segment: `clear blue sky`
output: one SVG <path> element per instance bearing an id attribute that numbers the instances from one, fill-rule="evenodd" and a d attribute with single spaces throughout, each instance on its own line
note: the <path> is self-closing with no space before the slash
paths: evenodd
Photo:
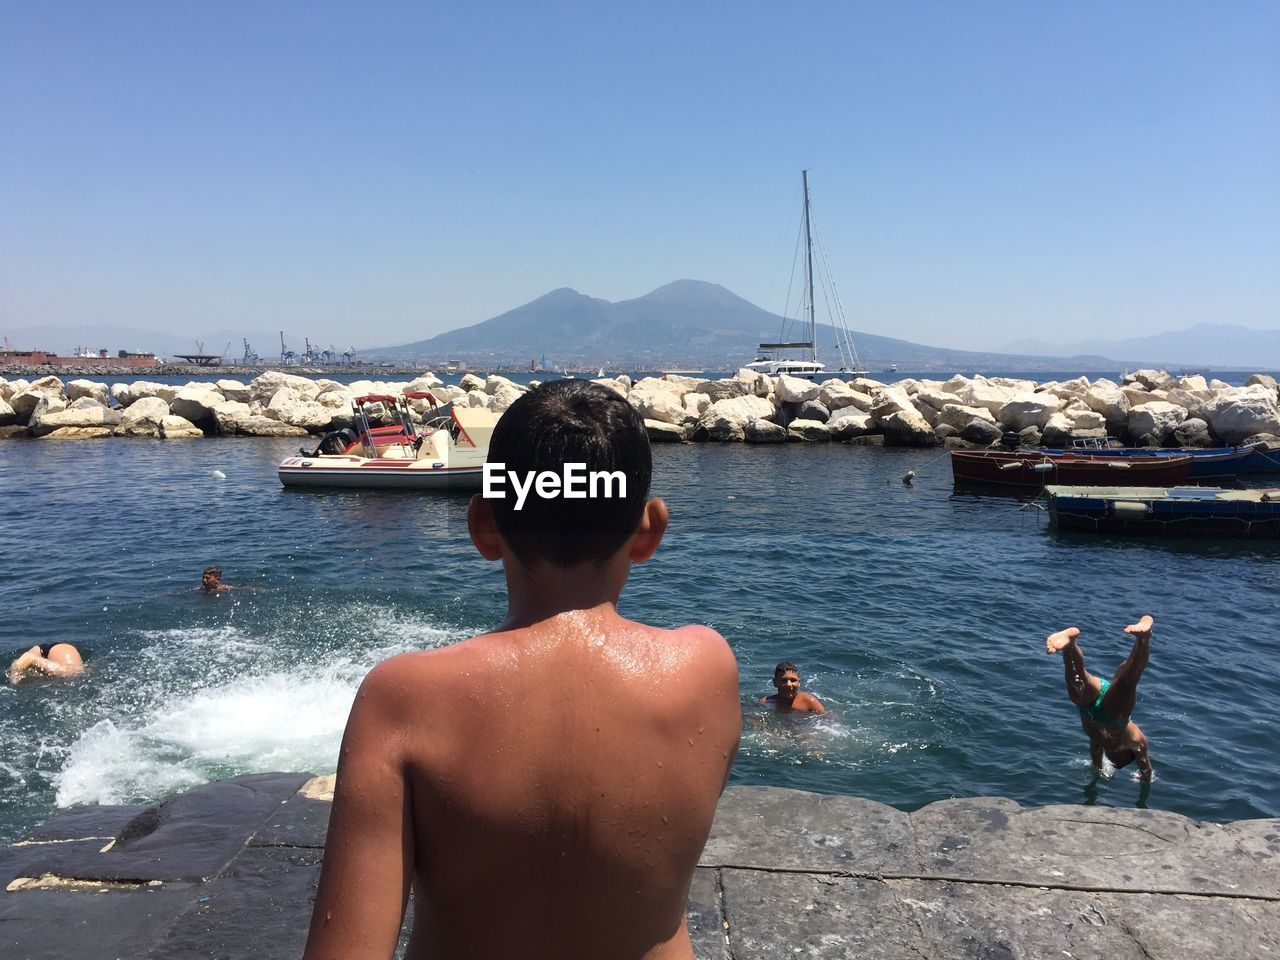
<path id="1" fill-rule="evenodd" d="M 608 300 L 630 299 L 678 277 L 714 281 L 774 312 L 784 308 L 803 167 L 810 168 L 814 208 L 852 327 L 946 347 L 994 347 L 1025 336 L 1053 341 L 1146 334 L 1211 321 L 1280 329 L 1280 2 L 808 2 L 544 3 L 76 2 L 0 0 L 0 334 L 40 325 L 105 324 L 171 331 L 286 328 L 325 342 L 373 346 L 404 342 L 491 317 L 562 285 Z"/>

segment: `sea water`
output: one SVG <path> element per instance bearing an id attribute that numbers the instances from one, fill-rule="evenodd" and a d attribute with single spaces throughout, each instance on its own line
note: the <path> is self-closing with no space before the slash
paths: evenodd
<path id="1" fill-rule="evenodd" d="M 805 443 L 768 447 L 703 444 L 656 446 L 653 492 L 671 505 L 671 527 L 656 558 L 635 569 L 621 601 L 623 614 L 660 625 L 708 623 L 727 637 L 739 660 L 745 727 L 732 782 L 855 794 L 909 810 L 945 797 L 1003 795 L 1025 803 L 1138 804 L 1216 821 L 1280 815 L 1276 604 L 1280 543 L 1099 538 L 1055 533 L 1030 497 L 954 491 L 945 452 Z M 77 681 L 0 687 L 0 842 L 74 804 L 152 801 L 217 777 L 267 770 L 333 772 L 343 726 L 361 677 L 386 656 L 453 643 L 498 622 L 506 608 L 501 569 L 481 559 L 467 539 L 465 496 L 400 492 L 284 490 L 274 469 L 301 441 L 245 438 L 197 441 L 7 441 L 0 445 L 0 604 L 5 658 L 32 644 L 69 639 L 87 652 L 91 669 Z M 1093 783 L 1078 715 L 1065 696 L 1061 660 L 1043 654 L 1044 635 L 1077 624 L 1089 669 L 1108 676 L 1129 650 L 1122 628 L 1147 611 L 1157 618 L 1150 665 L 1141 683 L 1135 717 L 1149 737 L 1158 779 L 1147 795 L 1128 773 Z M 776 660 L 796 660 L 805 685 L 829 707 L 825 717 L 787 720 L 761 710 Z M 214 563 L 238 589 L 210 596 L 196 591 L 201 570 Z M 700 693 L 696 676 L 679 689 L 654 687 L 675 709 Z"/>

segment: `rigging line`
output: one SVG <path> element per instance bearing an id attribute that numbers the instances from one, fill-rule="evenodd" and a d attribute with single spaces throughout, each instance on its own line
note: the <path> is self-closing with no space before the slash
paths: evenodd
<path id="1" fill-rule="evenodd" d="M 783 324 L 779 336 L 779 341 L 784 343 L 787 339 L 787 331 L 794 322 L 790 315 L 791 307 L 791 297 L 794 287 L 797 265 L 800 254 L 800 240 L 803 232 L 798 230 L 796 244 L 793 253 L 793 260 L 787 296 L 782 315 Z"/>
<path id="2" fill-rule="evenodd" d="M 819 247 L 820 253 L 825 265 L 836 307 L 834 316 L 838 317 L 839 327 L 837 331 L 837 341 L 843 335 L 845 345 L 851 355 L 852 365 L 851 369 L 856 370 L 862 366 L 856 350 L 853 339 L 846 320 L 841 300 L 836 286 L 827 251 L 822 236 L 818 233 Z"/>
<path id="3" fill-rule="evenodd" d="M 780 269 L 782 249 L 779 249 L 778 254 L 775 259 L 773 274 L 770 281 L 766 303 L 773 303 L 778 283 L 778 274 Z M 800 192 L 799 187 L 788 205 L 789 211 L 785 229 L 780 236 L 785 240 L 787 234 L 791 232 L 792 225 L 796 216 L 797 203 L 796 198 Z M 793 265 L 789 282 L 787 303 L 790 303 L 790 284 L 794 279 L 794 254 L 793 256 Z"/>

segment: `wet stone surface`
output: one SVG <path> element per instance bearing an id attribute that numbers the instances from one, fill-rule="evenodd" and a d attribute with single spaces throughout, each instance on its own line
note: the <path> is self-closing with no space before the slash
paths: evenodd
<path id="1" fill-rule="evenodd" d="M 1049 957 L 1167 960 L 1280 957 L 1280 821 L 1266 819 L 1217 826 L 1157 811 L 1067 806 L 1024 808 L 1002 797 L 943 801 L 909 814 L 868 800 L 744 786 L 726 791 L 688 896 L 688 926 L 698 960 L 775 960 L 782 957 L 1014 960 Z M 262 774 L 208 784 L 153 807 L 100 807 L 68 811 L 0 854 L 0 956 L 4 958 L 294 958 L 302 952 L 319 874 L 331 804 L 299 793 L 307 774 Z M 404 956 L 413 902 L 396 955 Z"/>

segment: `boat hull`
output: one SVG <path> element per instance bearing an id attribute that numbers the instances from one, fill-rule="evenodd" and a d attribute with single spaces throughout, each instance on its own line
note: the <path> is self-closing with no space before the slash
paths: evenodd
<path id="1" fill-rule="evenodd" d="M 1280 539 L 1280 490 L 1230 490 L 1208 487 L 1138 488 L 1053 486 L 1047 488 L 1051 524 L 1059 529 L 1101 533 L 1173 537 L 1226 537 L 1240 539 Z"/>
<path id="2" fill-rule="evenodd" d="M 292 457 L 285 460 L 278 466 L 278 476 L 283 486 L 298 488 L 332 488 L 410 490 L 476 491 L 481 489 L 483 478 L 483 465 L 452 467 L 437 467 L 417 461 L 344 457 Z"/>
<path id="3" fill-rule="evenodd" d="M 1050 484 L 1098 486 L 1173 486 L 1187 481 L 1192 457 L 1131 457 L 1108 459 L 1070 454 L 1052 455 L 1030 450 L 1018 451 L 956 450 L 951 452 L 953 478 L 957 483 L 1029 488 L 1038 489 Z"/>
<path id="4" fill-rule="evenodd" d="M 1172 458 L 1188 456 L 1192 458 L 1188 479 L 1193 481 L 1214 480 L 1232 480 L 1244 472 L 1249 472 L 1249 466 L 1256 462 L 1259 444 L 1245 447 L 1192 448 L 1160 448 L 1126 447 L 1091 449 L 1039 448 L 1034 451 L 1054 456 L 1069 455 L 1080 457 L 1111 459 L 1136 457 L 1147 458 L 1155 457 Z M 1271 456 L 1277 461 L 1273 469 L 1280 470 L 1280 452 Z"/>

